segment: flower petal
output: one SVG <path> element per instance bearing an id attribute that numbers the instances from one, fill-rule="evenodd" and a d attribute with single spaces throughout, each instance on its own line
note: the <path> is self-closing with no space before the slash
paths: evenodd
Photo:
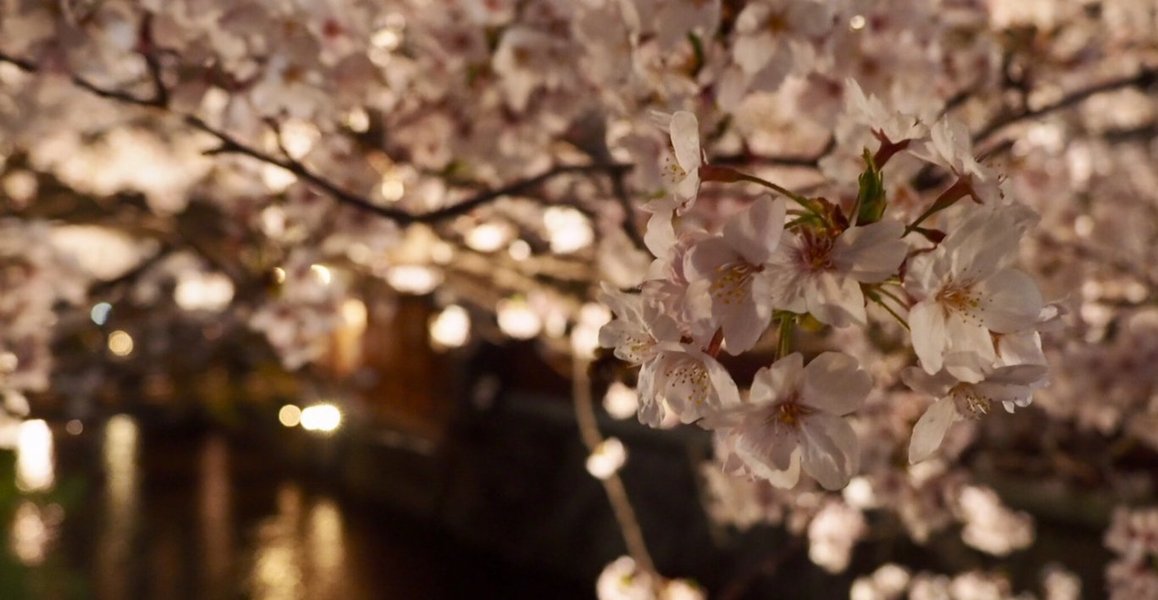
<path id="1" fill-rule="evenodd" d="M 672 115 L 669 129 L 673 147 L 679 166 L 689 173 L 701 165 L 702 160 L 698 120 L 694 113 L 686 111 L 678 111 Z"/>
<path id="2" fill-rule="evenodd" d="M 871 377 L 860 366 L 856 359 L 846 354 L 835 352 L 825 352 L 814 359 L 804 368 L 802 403 L 835 415 L 844 415 L 856 410 L 861 406 L 872 387 Z"/>
<path id="3" fill-rule="evenodd" d="M 843 488 L 852 476 L 859 468 L 859 450 L 855 432 L 845 419 L 824 413 L 818 413 L 808 417 L 801 425 L 802 466 L 805 472 L 817 480 L 824 489 L 833 490 Z"/>
<path id="4" fill-rule="evenodd" d="M 934 375 L 929 374 L 919 367 L 907 367 L 901 371 L 901 379 L 912 390 L 938 398 L 945 396 L 958 381 L 946 371 L 943 370 Z"/>
<path id="5" fill-rule="evenodd" d="M 958 416 L 952 397 L 946 397 L 940 399 L 930 406 L 914 426 L 909 448 L 909 463 L 913 464 L 923 461 L 939 448 L 949 427 L 957 420 Z"/>
<path id="6" fill-rule="evenodd" d="M 912 343 L 921 365 L 927 373 L 932 374 L 937 373 L 941 369 L 944 351 L 947 343 L 945 316 L 942 308 L 932 299 L 917 302 L 909 311 L 909 322 Z"/>
<path id="7" fill-rule="evenodd" d="M 770 367 L 765 367 L 758 370 L 754 378 L 749 395 L 749 402 L 756 404 L 765 404 L 774 402 L 785 398 L 800 388 L 804 374 L 803 357 L 800 353 L 793 353 L 773 363 Z"/>
<path id="8" fill-rule="evenodd" d="M 786 204 L 784 199 L 772 200 L 770 196 L 766 195 L 759 198 L 748 207 L 728 220 L 723 229 L 722 234 L 727 243 L 741 255 L 752 265 L 761 265 L 767 262 L 774 249 L 778 246 L 784 227 L 786 212 Z"/>
<path id="9" fill-rule="evenodd" d="M 775 471 L 787 470 L 790 466 L 791 455 L 799 445 L 799 431 L 794 427 L 788 427 L 776 421 L 766 425 L 762 419 L 750 419 L 745 424 L 733 430 L 736 436 L 734 450 L 748 465 L 756 470 Z"/>
<path id="10" fill-rule="evenodd" d="M 987 328 L 997 333 L 1010 333 L 1030 328 L 1035 325 L 1043 305 L 1041 293 L 1032 278 L 1023 272 L 1015 269 L 1005 269 L 979 283 L 978 288 L 983 300 L 978 310 L 978 316 Z"/>
<path id="11" fill-rule="evenodd" d="M 904 226 L 901 222 L 891 219 L 885 219 L 869 225 L 850 228 L 838 237 L 833 252 L 834 262 L 838 268 L 846 272 L 857 281 L 868 283 L 878 283 L 894 275 L 908 252 L 908 245 L 901 238 L 904 232 Z"/>
<path id="12" fill-rule="evenodd" d="M 820 321 L 835 327 L 843 327 L 853 324 L 863 325 L 867 322 L 863 294 L 857 281 L 851 277 L 829 271 L 822 271 L 805 279 L 805 295 L 808 312 Z"/>

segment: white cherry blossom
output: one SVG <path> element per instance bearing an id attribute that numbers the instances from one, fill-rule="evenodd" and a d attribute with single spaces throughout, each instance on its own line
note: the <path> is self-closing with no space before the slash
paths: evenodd
<path id="1" fill-rule="evenodd" d="M 1032 400 L 1033 389 L 1049 370 L 1043 365 L 1016 365 L 989 369 L 979 366 L 980 357 L 970 353 L 955 353 L 945 357 L 945 369 L 931 375 L 919 368 L 909 367 L 902 372 L 902 380 L 912 389 L 939 398 L 924 413 L 914 427 L 909 448 L 909 459 L 912 464 L 923 461 L 939 448 L 950 426 L 963 419 L 979 419 L 990 411 L 994 402 L 1000 402 L 1007 412 L 1013 413 L 1015 408 L 1027 406 Z M 958 379 L 959 372 L 969 376 L 968 380 Z M 979 370 L 985 373 L 977 378 L 971 375 Z"/>
<path id="2" fill-rule="evenodd" d="M 699 169 L 704 163 L 699 133 L 699 123 L 695 114 L 687 111 L 678 111 L 671 115 L 668 128 L 675 159 L 675 163 L 669 163 L 666 168 L 674 185 L 675 207 L 681 213 L 691 208 L 697 197 L 701 181 Z"/>
<path id="3" fill-rule="evenodd" d="M 754 281 L 763 270 L 778 246 L 783 230 L 786 213 L 785 201 L 781 199 L 774 201 L 766 195 L 730 218 L 720 234 L 700 241 L 691 248 L 686 258 L 686 273 L 691 282 L 689 294 L 705 293 L 709 299 L 710 320 L 722 327 L 728 353 L 738 354 L 752 348 L 767 328 L 772 316 L 772 305 L 769 297 L 755 293 Z"/>
<path id="4" fill-rule="evenodd" d="M 804 367 L 802 354 L 794 353 L 757 372 L 747 402 L 706 420 L 705 424 L 716 429 L 716 435 L 727 439 L 719 447 L 729 448 L 750 474 L 786 486 L 794 485 L 796 477 L 785 477 L 800 467 L 828 490 L 840 489 L 857 472 L 860 458 L 856 435 L 849 423 L 842 417 L 858 409 L 872 387 L 871 379 L 854 358 L 841 353 L 825 352 Z"/>
<path id="5" fill-rule="evenodd" d="M 770 295 L 776 308 L 798 313 L 809 313 L 822 322 L 839 327 L 855 324 L 864 325 L 867 319 L 861 283 L 880 283 L 896 273 L 908 250 L 908 246 L 901 238 L 904 227 L 899 221 L 885 219 L 869 225 L 850 228 L 836 235 L 813 229 L 806 229 L 785 239 L 768 262 L 768 266 L 757 280 L 757 293 Z"/>
<path id="6" fill-rule="evenodd" d="M 1041 294 L 1033 280 L 1024 272 L 1007 266 L 1013 261 L 1021 234 L 1016 220 L 1020 215 L 1009 209 L 980 211 L 965 221 L 933 251 L 916 256 L 909 263 L 904 284 L 906 291 L 917 301 L 910 310 L 909 317 L 913 347 L 925 371 L 931 374 L 941 370 L 944 355 L 949 352 L 973 352 L 991 362 L 997 358 L 990 332 L 1002 334 L 1013 333 L 1033 327 L 1042 308 Z"/>

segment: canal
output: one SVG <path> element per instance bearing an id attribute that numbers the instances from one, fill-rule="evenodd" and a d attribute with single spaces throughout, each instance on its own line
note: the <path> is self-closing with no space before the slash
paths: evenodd
<path id="1" fill-rule="evenodd" d="M 350 499 L 324 477 L 289 466 L 258 442 L 203 429 L 146 427 L 130 416 L 117 415 L 105 422 L 55 424 L 39 428 L 21 427 L 17 443 L 20 459 L 5 461 L 11 468 L 0 492 L 6 551 L 0 565 L 0 598 L 195 599 L 289 599 L 592 598 L 594 584 L 520 568 L 458 543 L 436 525 Z"/>

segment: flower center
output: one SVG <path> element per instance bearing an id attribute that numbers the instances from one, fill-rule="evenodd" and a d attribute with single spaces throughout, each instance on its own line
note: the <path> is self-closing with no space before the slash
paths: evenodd
<path id="1" fill-rule="evenodd" d="M 680 166 L 676 160 L 674 160 L 672 156 L 668 156 L 665 160 L 665 164 L 662 170 L 665 179 L 671 184 L 677 184 L 687 177 L 688 173 L 684 168 Z"/>
<path id="2" fill-rule="evenodd" d="M 967 313 L 979 308 L 981 301 L 980 296 L 973 292 L 971 285 L 965 285 L 959 284 L 945 287 L 936 296 L 937 302 L 944 307 L 959 313 Z"/>
<path id="3" fill-rule="evenodd" d="M 804 270 L 813 271 L 819 271 L 830 270 L 834 268 L 832 253 L 835 238 L 809 230 L 805 230 L 802 235 L 803 242 L 799 251 L 799 261 Z"/>
<path id="4" fill-rule="evenodd" d="M 779 422 L 789 427 L 798 427 L 802 419 L 813 411 L 799 402 L 795 396 L 787 400 L 779 403 L 773 406 L 772 410 L 765 420 L 766 424 L 773 424 Z"/>
<path id="5" fill-rule="evenodd" d="M 977 420 L 987 414 L 992 403 L 992 399 L 979 393 L 973 385 L 961 383 L 953 387 L 951 390 L 958 413 L 970 419 Z"/>
<path id="6" fill-rule="evenodd" d="M 665 373 L 670 388 L 684 391 L 688 400 L 697 405 L 702 405 L 708 398 L 711 387 L 707 369 L 698 360 L 686 359 L 678 362 L 667 369 Z"/>
<path id="7" fill-rule="evenodd" d="M 713 298 L 725 304 L 737 304 L 742 302 L 750 296 L 749 292 L 751 280 L 753 275 L 764 270 L 763 266 L 753 265 L 745 261 L 741 260 L 736 262 L 723 265 L 718 268 L 710 286 L 709 291 Z"/>

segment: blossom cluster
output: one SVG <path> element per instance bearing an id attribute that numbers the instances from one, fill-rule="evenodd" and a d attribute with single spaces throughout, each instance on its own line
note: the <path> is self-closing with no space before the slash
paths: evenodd
<path id="1" fill-rule="evenodd" d="M 1116 554 L 1116 559 L 1107 566 L 1106 573 L 1111 598 L 1118 599 L 1153 597 L 1158 595 L 1158 508 L 1150 507 L 1133 509 L 1120 507 L 1114 512 L 1112 524 L 1105 534 L 1105 545 Z"/>
<path id="2" fill-rule="evenodd" d="M 601 330 L 601 343 L 622 359 L 639 366 L 640 421 L 656 427 L 669 418 L 713 430 L 724 469 L 791 488 L 802 470 L 827 489 L 842 489 L 858 471 L 861 452 L 849 416 L 861 407 L 873 386 L 872 378 L 853 356 L 824 351 L 806 364 L 801 353 L 786 354 L 796 325 L 806 318 L 834 328 L 868 326 L 868 306 L 874 303 L 904 325 L 919 365 L 905 368 L 900 376 L 910 388 L 937 399 L 913 426 L 909 462 L 920 462 L 935 453 L 954 421 L 980 418 L 999 405 L 1009 412 L 1029 404 L 1034 390 L 1046 384 L 1048 372 L 1038 330 L 1051 313 L 1032 277 L 1014 266 L 1020 239 L 1036 220 L 1033 212 L 1002 193 L 999 175 L 975 159 L 968 134 L 948 117 L 927 125 L 919 116 L 893 111 L 849 80 L 844 116 L 871 131 L 879 143 L 875 152 L 863 147 L 864 169 L 856 182 L 830 182 L 834 195 L 844 186 L 857 188 L 851 204 L 804 196 L 758 177 L 705 162 L 695 115 L 678 111 L 667 120 L 674 155 L 672 195 L 652 201 L 646 239 L 655 260 L 638 292 L 605 291 L 606 300 L 618 317 Z M 892 216 L 881 169 L 899 151 L 951 173 L 953 183 L 909 224 Z M 699 188 L 714 183 L 752 182 L 773 191 L 749 201 L 718 226 L 708 229 L 694 218 Z M 777 361 L 758 371 L 744 396 L 722 362 L 720 354 L 739 355 L 755 349 L 774 322 L 778 325 Z M 926 227 L 927 219 L 952 207 L 955 213 L 939 230 Z"/>

